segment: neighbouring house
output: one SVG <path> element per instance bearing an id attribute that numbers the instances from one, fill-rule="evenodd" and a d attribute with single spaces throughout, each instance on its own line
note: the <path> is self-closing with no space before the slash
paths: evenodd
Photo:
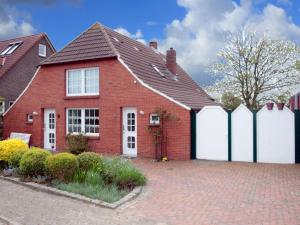
<path id="1" fill-rule="evenodd" d="M 6 40 L 1 40 L 0 43 L 0 115 L 4 113 L 14 102 L 20 94 L 21 94 L 32 78 L 40 62 L 44 60 L 55 52 L 55 50 L 46 34 L 42 33 L 40 34 L 27 36 Z"/>
<path id="2" fill-rule="evenodd" d="M 290 98 L 289 102 L 290 108 L 292 111 L 297 110 L 299 110 L 300 108 L 300 92 L 296 94 Z"/>
<path id="3" fill-rule="evenodd" d="M 166 55 L 160 53 L 157 49 L 157 42 L 150 42 L 150 47 L 140 43 L 98 23 L 96 23 L 82 33 L 60 51 L 43 61 L 35 73 L 34 78 L 13 106 L 4 115 L 4 134 L 7 138 L 11 132 L 23 132 L 32 134 L 31 144 L 54 150 L 64 150 L 66 145 L 65 136 L 70 133 L 76 134 L 83 133 L 89 138 L 89 145 L 94 151 L 111 154 L 122 154 L 135 157 L 155 157 L 155 145 L 148 129 L 149 123 L 155 123 L 159 120 L 153 113 L 158 106 L 177 116 L 180 120 L 164 124 L 168 135 L 167 143 L 168 159 L 191 159 L 191 139 L 192 131 L 191 114 L 207 105 L 216 105 L 215 101 L 176 63 L 176 51 L 172 48 L 167 51 Z"/>

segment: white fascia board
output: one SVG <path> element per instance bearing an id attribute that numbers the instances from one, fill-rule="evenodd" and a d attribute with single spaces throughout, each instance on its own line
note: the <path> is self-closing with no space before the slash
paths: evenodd
<path id="1" fill-rule="evenodd" d="M 30 81 L 27 85 L 25 89 L 23 91 L 14 102 L 3 115 L 4 117 L 10 110 L 10 109 L 14 107 L 14 106 L 18 101 L 24 94 L 27 90 L 35 78 L 41 67 L 39 66 L 36 71 L 34 75 Z"/>
<path id="2" fill-rule="evenodd" d="M 191 110 L 191 108 L 172 98 L 161 92 L 156 89 L 153 88 L 144 82 L 133 73 L 133 72 L 122 59 L 118 55 L 118 60 L 130 73 L 140 84 L 154 92 L 162 96 L 176 104 L 182 107 L 187 110 Z"/>

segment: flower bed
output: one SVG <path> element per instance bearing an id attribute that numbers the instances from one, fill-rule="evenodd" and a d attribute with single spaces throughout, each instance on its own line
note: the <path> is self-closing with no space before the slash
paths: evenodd
<path id="1" fill-rule="evenodd" d="M 3 170 L 3 175 L 8 176 L 20 177 L 22 181 L 29 181 L 43 184 L 54 187 L 60 190 L 78 194 L 94 199 L 98 199 L 110 203 L 118 201 L 136 187 L 145 185 L 146 181 L 145 177 L 139 170 L 134 167 L 130 161 L 119 157 L 103 157 L 97 153 L 87 152 L 82 153 L 76 156 L 70 153 L 64 153 L 52 154 L 47 150 L 36 148 L 28 148 L 28 146 L 20 144 L 20 142 L 15 140 L 9 140 L 5 141 L 0 141 L 0 155 L 6 156 L 1 159 L 2 163 L 0 164 Z M 16 142 L 18 146 L 14 147 Z"/>

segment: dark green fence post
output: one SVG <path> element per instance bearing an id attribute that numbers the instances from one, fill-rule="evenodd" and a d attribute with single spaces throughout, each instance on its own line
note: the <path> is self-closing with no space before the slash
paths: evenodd
<path id="1" fill-rule="evenodd" d="M 232 132 L 231 125 L 231 119 L 232 111 L 228 110 L 230 111 L 226 111 L 228 112 L 228 161 L 231 161 L 232 155 L 232 134 L 231 130 Z"/>
<path id="2" fill-rule="evenodd" d="M 191 159 L 196 159 L 196 137 L 197 139 L 196 134 L 196 118 L 197 112 L 193 110 L 190 111 L 191 123 Z"/>
<path id="3" fill-rule="evenodd" d="M 257 162 L 257 111 L 253 111 L 253 162 Z"/>
<path id="4" fill-rule="evenodd" d="M 294 111 L 295 119 L 295 163 L 300 163 L 300 110 L 296 110 Z"/>

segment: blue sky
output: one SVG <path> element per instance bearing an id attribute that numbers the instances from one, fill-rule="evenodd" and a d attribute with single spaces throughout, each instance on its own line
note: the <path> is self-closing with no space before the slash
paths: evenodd
<path id="1" fill-rule="evenodd" d="M 145 43 L 152 39 L 158 39 L 160 51 L 164 51 L 172 46 L 177 50 L 178 60 L 183 67 L 199 82 L 205 84 L 211 80 L 205 71 L 209 65 L 216 57 L 217 53 L 224 44 L 224 32 L 233 31 L 243 26 L 249 26 L 261 32 L 269 32 L 271 37 L 292 40 L 300 45 L 300 0 L 242 0 L 238 1 L 224 0 L 156 0 L 147 1 L 137 0 L 117 0 L 103 1 L 81 0 L 0 0 L 0 40 L 15 36 L 41 32 L 46 32 L 58 51 L 61 48 L 96 21 L 100 22 L 127 35 L 140 40 Z"/>

